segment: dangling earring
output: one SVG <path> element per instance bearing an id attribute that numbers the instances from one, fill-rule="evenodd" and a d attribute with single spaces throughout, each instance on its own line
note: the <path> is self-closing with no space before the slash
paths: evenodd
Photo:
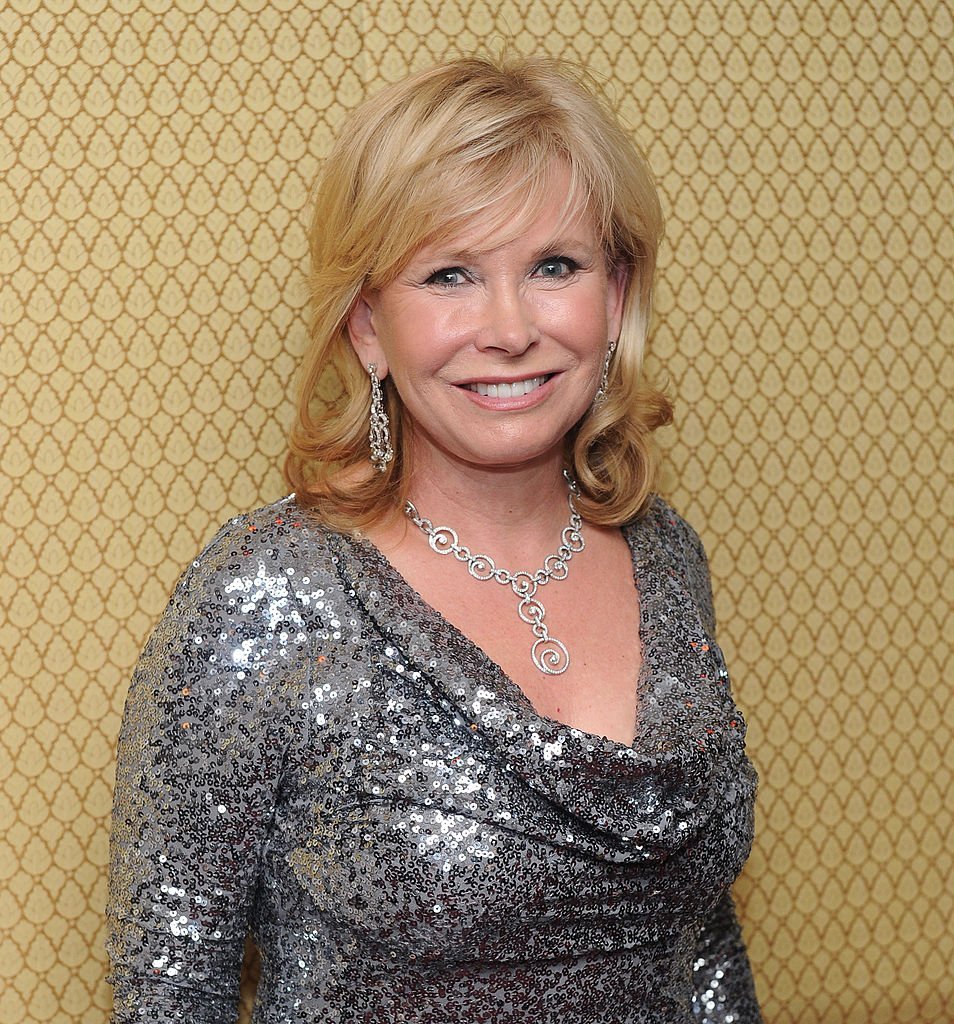
<path id="1" fill-rule="evenodd" d="M 594 404 L 599 405 L 605 400 L 608 387 L 608 380 L 611 361 L 617 347 L 617 341 L 610 341 L 604 362 L 599 386 L 593 400 Z"/>
<path id="2" fill-rule="evenodd" d="M 394 456 L 389 429 L 389 419 L 385 408 L 381 383 L 376 374 L 376 365 L 372 363 L 367 366 L 370 376 L 371 390 L 369 440 L 370 446 L 370 461 L 380 473 L 384 473 Z"/>

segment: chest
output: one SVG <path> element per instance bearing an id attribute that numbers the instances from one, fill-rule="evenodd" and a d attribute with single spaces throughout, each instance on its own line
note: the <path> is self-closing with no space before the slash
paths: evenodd
<path id="1" fill-rule="evenodd" d="M 569 564 L 566 576 L 546 579 L 527 592 L 511 583 L 474 579 L 460 562 L 450 558 L 411 558 L 402 569 L 424 600 L 503 670 L 523 692 L 539 715 L 629 745 L 635 732 L 642 651 L 639 596 L 629 548 L 618 534 L 609 533 L 594 537 L 589 547 Z"/>
<path id="2" fill-rule="evenodd" d="M 631 560 L 605 575 L 581 571 L 565 603 L 558 599 L 561 580 L 541 588 L 551 634 L 565 640 L 574 665 L 565 674 L 539 683 L 563 689 L 533 691 L 533 677 L 516 663 L 528 661 L 532 629 L 516 614 L 516 598 L 507 587 L 476 581 L 461 605 L 472 607 L 466 634 L 420 579 L 404 581 L 368 549 L 342 547 L 332 573 L 343 587 L 334 600 L 338 619 L 353 622 L 347 644 L 323 633 L 308 697 L 308 737 L 295 764 L 289 761 L 264 874 L 267 891 L 298 919 L 319 915 L 387 955 L 463 960 L 521 957 L 537 934 L 547 955 L 562 934 L 567 955 L 589 948 L 616 948 L 648 940 L 645 932 L 602 933 L 618 924 L 676 930 L 702 914 L 740 869 L 750 842 L 754 780 L 745 760 L 728 691 L 720 682 L 712 654 L 697 638 L 698 617 L 680 579 L 647 566 L 636 571 L 645 585 L 638 596 Z M 582 700 L 589 687 L 605 696 L 613 687 L 576 669 L 601 665 L 612 678 L 614 663 L 629 717 L 639 710 L 641 737 L 629 748 L 562 725 L 567 696 Z M 599 661 L 613 647 L 647 655 L 643 666 Z"/>
<path id="3" fill-rule="evenodd" d="M 538 735 L 532 719 L 497 729 L 498 712 L 487 690 L 477 688 L 482 724 L 476 730 L 457 706 L 433 688 L 429 679 L 396 657 L 338 689 L 339 697 L 323 702 L 320 727 L 305 762 L 295 770 L 276 818 L 277 834 L 265 872 L 286 879 L 274 888 L 307 895 L 301 908 L 329 916 L 373 946 L 426 960 L 518 959 L 539 946 L 539 953 L 575 955 L 592 946 L 641 944 L 703 913 L 741 864 L 746 844 L 748 809 L 740 802 L 696 796 L 698 780 L 680 766 L 622 774 L 607 761 L 605 778 L 593 779 L 555 728 Z M 605 830 L 583 820 L 563 802 L 589 802 L 598 803 L 610 792 L 628 807 L 626 828 L 639 838 L 638 853 L 623 861 Z M 680 845 L 664 849 L 658 846 L 660 832 L 669 831 Z"/>

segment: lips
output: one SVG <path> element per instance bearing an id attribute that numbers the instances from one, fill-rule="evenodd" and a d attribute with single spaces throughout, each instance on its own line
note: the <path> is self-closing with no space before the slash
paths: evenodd
<path id="1" fill-rule="evenodd" d="M 492 383 L 474 382 L 462 385 L 466 389 L 471 391 L 483 397 L 498 398 L 511 398 L 522 397 L 538 389 L 548 380 L 550 375 L 545 375 L 517 381 Z"/>

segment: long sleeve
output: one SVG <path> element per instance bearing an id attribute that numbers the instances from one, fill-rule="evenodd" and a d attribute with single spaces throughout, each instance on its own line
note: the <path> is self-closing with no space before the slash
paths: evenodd
<path id="1" fill-rule="evenodd" d="M 699 1024 L 761 1024 L 762 1018 L 756 994 L 750 965 L 731 897 L 727 892 L 713 910 L 700 935 L 693 964 L 693 1012 Z"/>
<path id="2" fill-rule="evenodd" d="M 286 578 L 268 574 L 245 544 L 247 527 L 237 519 L 223 530 L 183 577 L 143 653 L 131 683 L 120 734 L 111 841 L 111 868 L 107 911 L 115 1024 L 144 1020 L 218 1024 L 235 1019 L 241 961 L 263 848 L 267 843 L 293 720 L 303 701 L 293 695 L 303 685 L 305 632 Z"/>
<path id="3" fill-rule="evenodd" d="M 700 933 L 693 964 L 693 1012 L 699 1024 L 761 1024 L 762 1020 L 750 965 L 731 894 L 727 891 L 713 908 Z M 729 681 L 723 657 L 716 640 L 716 624 L 708 560 L 701 540 L 689 524 L 673 513 L 673 521 L 683 554 L 687 584 L 699 609 L 702 625 L 709 637 L 718 677 L 728 689 Z"/>

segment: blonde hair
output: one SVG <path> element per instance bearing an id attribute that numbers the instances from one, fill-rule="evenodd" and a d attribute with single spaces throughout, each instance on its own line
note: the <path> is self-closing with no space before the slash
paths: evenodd
<path id="1" fill-rule="evenodd" d="M 652 492 L 659 462 L 651 432 L 672 420 L 667 398 L 644 381 L 642 368 L 650 317 L 653 279 L 663 219 L 650 170 L 583 69 L 546 58 L 473 56 L 451 60 L 387 87 L 351 112 L 318 179 L 311 230 L 311 344 L 303 362 L 296 413 L 284 472 L 301 505 L 317 507 L 326 523 L 341 530 L 371 526 L 404 507 L 411 455 L 401 399 L 389 379 L 383 383 L 396 456 L 383 474 L 370 469 L 368 440 L 369 376 L 350 344 L 346 320 L 363 288 L 381 288 L 394 279 L 423 245 L 459 232 L 478 215 L 500 204 L 529 210 L 542 203 L 555 159 L 564 162 L 571 176 L 566 212 L 581 207 L 591 212 L 610 268 L 622 268 L 628 276 L 622 326 L 605 400 L 591 408 L 566 438 L 565 463 L 580 485 L 580 513 L 595 524 L 618 525 L 640 513 Z M 343 393 L 337 401 L 321 401 L 329 382 Z"/>

